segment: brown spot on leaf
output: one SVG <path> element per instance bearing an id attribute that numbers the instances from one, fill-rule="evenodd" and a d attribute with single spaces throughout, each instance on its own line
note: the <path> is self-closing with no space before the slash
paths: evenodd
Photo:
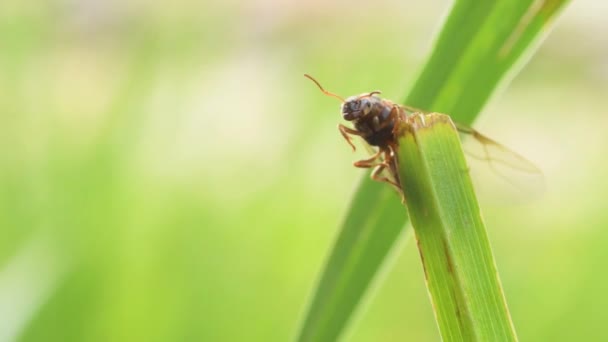
<path id="1" fill-rule="evenodd" d="M 429 280 L 425 262 L 424 255 L 421 247 L 420 242 L 417 238 L 416 240 L 418 249 L 421 258 L 425 279 L 428 284 L 428 280 Z"/>
<path id="2" fill-rule="evenodd" d="M 445 239 L 443 239 L 442 242 L 443 244 L 444 254 L 446 258 L 446 263 L 448 272 L 451 274 L 453 274 L 454 268 L 453 262 L 451 258 L 451 257 L 447 243 Z"/>

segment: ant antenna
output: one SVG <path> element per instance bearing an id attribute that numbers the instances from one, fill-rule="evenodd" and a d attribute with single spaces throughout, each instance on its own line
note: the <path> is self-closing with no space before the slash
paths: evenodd
<path id="1" fill-rule="evenodd" d="M 304 74 L 304 76 L 314 82 L 326 96 L 334 97 L 342 101 L 343 102 L 345 102 L 344 98 L 343 98 L 340 96 L 332 93 L 326 90 L 322 87 L 318 81 L 311 76 L 307 74 Z"/>
<path id="2" fill-rule="evenodd" d="M 370 93 L 359 96 L 358 99 L 359 99 L 366 97 L 370 97 L 374 95 L 381 94 L 381 91 L 374 91 L 370 92 Z"/>

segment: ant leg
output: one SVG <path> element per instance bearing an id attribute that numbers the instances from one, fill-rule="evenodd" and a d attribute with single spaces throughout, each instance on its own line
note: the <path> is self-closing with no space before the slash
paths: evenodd
<path id="1" fill-rule="evenodd" d="M 362 133 L 353 129 L 347 127 L 341 124 L 338 124 L 338 128 L 340 132 L 344 138 L 352 148 L 354 152 L 356 149 L 354 145 L 351 140 L 350 136 L 347 134 L 353 135 L 362 136 Z"/>
<path id="2" fill-rule="evenodd" d="M 406 201 L 405 196 L 403 190 L 401 186 L 397 168 L 395 162 L 394 147 L 389 146 L 388 150 L 381 150 L 377 155 L 384 152 L 384 161 L 380 163 L 375 165 L 376 168 L 374 170 L 371 175 L 371 179 L 375 181 L 388 183 L 393 186 L 400 195 L 403 203 Z M 390 174 L 396 179 L 392 180 L 385 176 L 381 176 L 381 173 L 388 168 Z M 370 167 L 374 166 L 374 165 L 364 166 L 366 167 Z"/>
<path id="3" fill-rule="evenodd" d="M 380 164 L 374 163 L 382 153 L 384 151 L 380 150 L 375 154 L 371 157 L 371 158 L 358 161 L 353 164 L 355 167 L 364 168 L 371 168 L 376 166 Z"/>
<path id="4" fill-rule="evenodd" d="M 380 174 L 385 168 L 390 167 L 386 162 L 377 165 L 376 169 L 372 172 L 371 177 L 374 180 L 380 182 L 384 182 L 388 183 L 392 185 L 398 189 L 401 189 L 400 185 L 395 182 L 384 176 L 380 176 Z"/>

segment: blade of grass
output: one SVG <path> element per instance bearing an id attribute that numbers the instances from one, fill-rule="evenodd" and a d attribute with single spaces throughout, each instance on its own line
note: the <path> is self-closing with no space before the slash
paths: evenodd
<path id="1" fill-rule="evenodd" d="M 517 340 L 501 287 L 492 253 L 457 131 L 449 116 L 440 114 L 416 115 L 403 128 L 403 133 L 399 141 L 399 174 L 404 183 L 405 195 L 425 273 L 426 281 L 443 341 L 513 341 Z"/>
<path id="2" fill-rule="evenodd" d="M 432 53 L 404 103 L 428 110 L 449 113 L 460 123 L 471 124 L 492 93 L 517 61 L 524 62 L 523 52 L 532 52 L 533 43 L 568 0 L 504 0 L 486 1 L 460 0 L 455 2 L 436 42 Z M 308 308 L 298 334 L 298 341 L 333 340 L 343 332 L 353 312 L 400 235 L 408 218 L 388 186 L 371 181 L 366 174 L 357 190 Z M 375 235 L 387 234 L 385 239 L 379 239 L 363 248 L 359 239 L 345 237 L 359 235 L 372 228 Z M 348 266 L 354 258 L 368 261 L 353 268 Z M 345 292 L 345 284 L 349 284 Z"/>
<path id="3" fill-rule="evenodd" d="M 335 341 L 338 337 L 349 316 L 342 313 L 346 311 L 353 312 L 361 296 L 369 285 L 369 281 L 373 279 L 378 265 L 384 261 L 385 254 L 374 253 L 378 247 L 393 244 L 401 233 L 401 217 L 391 214 L 396 211 L 403 211 L 403 207 L 396 192 L 388 192 L 374 183 L 364 183 L 351 202 L 351 208 L 367 208 L 363 210 L 354 210 L 353 215 L 348 216 L 343 224 L 345 228 L 341 230 L 336 245 L 349 247 L 335 249 L 326 266 L 323 277 L 322 289 L 329 289 L 325 291 L 318 291 L 313 297 L 303 326 L 315 328 L 301 330 L 300 341 Z M 380 199 L 378 202 L 368 202 L 369 196 Z M 366 210 L 373 211 L 376 215 L 368 215 Z M 391 224 L 379 224 L 387 221 Z M 361 279 L 367 281 L 352 281 Z"/>
<path id="4" fill-rule="evenodd" d="M 544 31 L 568 0 L 506 0 L 484 1 L 461 0 L 456 2 L 447 20 L 437 41 L 433 52 L 418 79 L 406 99 L 405 103 L 420 108 L 448 114 L 460 123 L 471 124 L 489 98 L 502 81 L 509 81 L 511 77 L 504 77 L 507 72 L 515 73 L 517 68 L 512 68 L 516 62 L 525 62 L 529 58 L 521 58 L 526 50 L 530 56 Z"/>

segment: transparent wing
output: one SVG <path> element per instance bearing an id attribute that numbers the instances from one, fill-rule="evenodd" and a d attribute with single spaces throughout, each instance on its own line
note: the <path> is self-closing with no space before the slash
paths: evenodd
<path id="1" fill-rule="evenodd" d="M 522 156 L 474 129 L 462 124 L 455 123 L 456 127 L 461 134 L 463 149 L 468 156 L 471 174 L 477 190 L 487 197 L 497 198 L 495 197 L 508 198 L 510 202 L 519 201 L 542 194 L 545 190 L 545 180 L 542 171 L 531 162 Z M 402 104 L 403 109 L 410 114 L 419 112 L 426 113 L 431 112 Z"/>
<path id="2" fill-rule="evenodd" d="M 472 128 L 459 124 L 455 124 L 462 137 L 463 149 L 468 156 L 472 176 L 477 189 L 484 193 L 492 194 L 493 198 L 506 196 L 510 201 L 517 201 L 542 194 L 545 189 L 544 175 L 538 167 L 522 156 Z"/>
<path id="3" fill-rule="evenodd" d="M 467 135 L 471 137 L 475 143 L 479 145 L 483 152 L 482 154 L 477 154 L 468 152 L 470 156 L 476 159 L 490 163 L 494 167 L 501 165 L 526 173 L 543 175 L 542 174 L 541 170 L 532 163 L 522 156 L 473 129 L 460 124 L 456 124 L 458 131 L 466 137 Z"/>

